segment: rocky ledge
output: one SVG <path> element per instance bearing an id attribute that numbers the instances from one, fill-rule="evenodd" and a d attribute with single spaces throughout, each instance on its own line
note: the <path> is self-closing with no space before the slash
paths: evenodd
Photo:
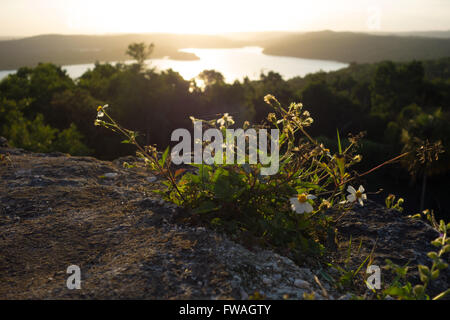
<path id="1" fill-rule="evenodd" d="M 255 247 L 247 248 L 209 229 L 179 224 L 174 218 L 180 209 L 162 200 L 151 192 L 160 182 L 142 168 L 124 169 L 120 161 L 108 162 L 89 157 L 74 157 L 59 153 L 39 154 L 9 148 L 2 142 L 0 154 L 6 155 L 0 165 L 0 299 L 246 299 L 256 294 L 269 299 L 303 299 L 305 294 L 314 293 L 316 299 L 349 298 L 344 292 L 338 292 L 317 266 L 298 266 L 291 260 L 274 252 Z M 439 235 L 424 222 L 410 219 L 395 211 L 391 211 L 370 202 L 365 208 L 356 207 L 337 220 L 337 249 L 332 259 L 337 263 L 347 254 L 350 235 L 355 243 L 362 243 L 361 250 L 352 253 L 350 264 L 357 265 L 373 250 L 374 264 L 384 265 L 384 259 L 388 258 L 400 264 L 408 262 L 410 266 L 428 262 L 426 253 L 433 249 L 428 243 Z M 69 290 L 66 285 L 67 267 L 76 264 L 81 270 L 81 290 Z M 450 278 L 447 273 L 442 275 L 434 290 L 447 289 Z"/>

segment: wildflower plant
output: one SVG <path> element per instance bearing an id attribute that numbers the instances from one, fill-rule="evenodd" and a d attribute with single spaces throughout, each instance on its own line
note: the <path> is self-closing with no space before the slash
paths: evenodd
<path id="1" fill-rule="evenodd" d="M 244 124 L 244 129 L 251 129 L 258 134 L 263 130 L 278 129 L 279 171 L 271 175 L 263 175 L 264 164 L 250 161 L 251 152 L 247 152 L 244 158 L 234 162 L 226 160 L 230 153 L 212 154 L 214 161 L 210 163 L 191 164 L 192 170 L 180 169 L 171 164 L 171 153 L 167 148 L 161 157 L 154 146 L 141 146 L 136 139 L 137 133 L 122 127 L 109 116 L 105 106 L 98 108 L 98 115 L 95 124 L 118 132 L 126 137 L 125 143 L 134 144 L 137 148 L 137 155 L 144 158 L 150 169 L 157 171 L 166 178 L 162 183 L 166 187 L 158 191 L 165 199 L 188 209 L 192 214 L 189 219 L 194 219 L 224 230 L 238 238 L 240 234 L 248 235 L 262 245 L 287 248 L 294 258 L 307 251 L 320 252 L 326 239 L 331 220 L 325 213 L 327 209 L 345 200 L 345 187 L 354 177 L 348 172 L 348 168 L 361 160 L 361 156 L 354 154 L 353 149 L 357 144 L 357 139 L 351 139 L 348 147 L 343 150 L 338 132 L 338 153 L 334 154 L 322 144 L 320 144 L 307 133 L 307 128 L 313 123 L 313 119 L 301 103 L 293 103 L 284 108 L 274 96 L 268 94 L 264 99 L 274 110 L 268 114 L 266 121 L 258 125 L 251 125 L 247 120 Z M 225 114 L 218 119 L 204 120 L 191 117 L 193 123 L 200 123 L 204 129 L 219 129 L 224 138 L 223 149 L 231 149 L 231 156 L 238 154 L 238 148 L 250 149 L 249 143 L 243 147 L 234 143 L 234 136 L 230 136 L 227 130 L 235 124 L 232 116 Z M 208 150 L 212 142 L 196 141 L 193 143 L 201 143 L 203 150 Z M 263 151 L 258 146 L 256 151 L 259 157 Z M 366 199 L 365 194 L 357 201 Z M 252 137 L 245 136 L 246 142 Z"/>

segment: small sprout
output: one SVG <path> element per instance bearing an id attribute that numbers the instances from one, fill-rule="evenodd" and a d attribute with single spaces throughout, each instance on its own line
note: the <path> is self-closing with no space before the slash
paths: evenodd
<path id="1" fill-rule="evenodd" d="M 362 158 L 362 157 L 361 155 L 357 155 L 353 157 L 353 161 L 356 163 L 357 163 L 361 162 Z"/>

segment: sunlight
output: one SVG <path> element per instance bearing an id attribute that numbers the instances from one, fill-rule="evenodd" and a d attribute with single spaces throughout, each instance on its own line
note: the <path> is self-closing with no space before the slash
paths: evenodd
<path id="1" fill-rule="evenodd" d="M 273 6 L 272 2 L 267 0 L 257 1 L 239 1 L 233 0 L 226 2 L 198 0 L 191 2 L 181 1 L 147 2 L 132 0 L 128 1 L 128 5 L 124 7 L 122 2 L 103 0 L 93 1 L 82 0 L 71 2 L 66 8 L 67 26 L 73 30 L 97 33 L 126 33 L 159 32 L 197 34 L 212 34 L 229 32 L 275 30 L 287 30 L 295 28 L 302 28 L 314 26 L 315 21 L 322 16 L 324 10 L 329 10 L 336 5 L 329 5 L 324 8 L 322 1 L 312 2 L 308 1 L 290 2 L 289 6 L 294 10 L 286 11 L 280 6 Z"/>
<path id="2" fill-rule="evenodd" d="M 445 3 L 441 0 L 399 0 L 394 3 L 389 0 L 365 0 L 361 1 L 347 0 L 294 0 L 280 0 L 276 2 L 269 0 L 230 0 L 226 1 L 212 0 L 129 0 L 125 1 L 109 0 L 2 0 L 0 14 L 2 25 L 0 32 L 2 36 L 34 35 L 46 33 L 80 34 L 131 33 L 147 33 L 158 32 L 162 33 L 209 34 L 234 32 L 279 31 L 306 31 L 330 29 L 337 31 L 368 31 L 368 21 L 374 9 L 379 13 L 380 21 L 377 29 L 384 31 L 440 30 L 449 29 L 448 16 L 450 1 Z"/>

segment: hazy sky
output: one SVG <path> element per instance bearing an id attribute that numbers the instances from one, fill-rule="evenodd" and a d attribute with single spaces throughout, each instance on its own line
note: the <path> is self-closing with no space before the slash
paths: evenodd
<path id="1" fill-rule="evenodd" d="M 25 36 L 49 33 L 75 34 L 149 32 L 210 33 L 281 30 L 299 31 L 320 30 L 325 29 L 359 31 L 397 31 L 450 30 L 450 0 L 280 0 L 102 0 L 0 0 L 0 36 Z"/>

